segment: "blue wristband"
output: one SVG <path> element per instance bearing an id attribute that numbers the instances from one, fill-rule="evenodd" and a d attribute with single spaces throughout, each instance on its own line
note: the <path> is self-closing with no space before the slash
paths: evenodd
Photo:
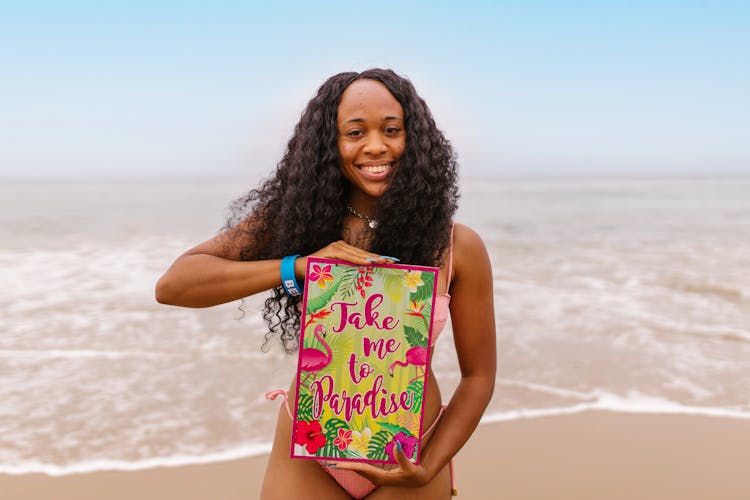
<path id="1" fill-rule="evenodd" d="M 283 286 L 287 294 L 291 297 L 295 297 L 303 294 L 296 279 L 295 272 L 295 259 L 301 255 L 297 254 L 283 257 L 280 268 L 282 286 Z"/>

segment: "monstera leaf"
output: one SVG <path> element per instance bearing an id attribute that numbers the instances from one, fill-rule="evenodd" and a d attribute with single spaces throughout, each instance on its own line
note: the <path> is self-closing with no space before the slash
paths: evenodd
<path id="1" fill-rule="evenodd" d="M 408 326 L 404 326 L 405 334 L 408 343 L 413 347 L 419 346 L 427 348 L 428 344 L 428 339 L 423 335 L 416 329 Z"/>
<path id="2" fill-rule="evenodd" d="M 393 438 L 393 434 L 386 430 L 380 430 L 371 439 L 368 448 L 367 457 L 372 460 L 387 460 L 388 457 L 385 451 L 386 446 Z"/>

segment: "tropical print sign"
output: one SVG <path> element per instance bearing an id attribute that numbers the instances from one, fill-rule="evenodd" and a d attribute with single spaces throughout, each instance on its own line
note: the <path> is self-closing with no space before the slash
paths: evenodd
<path id="1" fill-rule="evenodd" d="M 304 312 L 298 364 L 294 427 L 291 454 L 292 458 L 306 458 L 363 461 L 375 463 L 396 463 L 394 456 L 396 443 L 400 442 L 407 457 L 419 464 L 423 409 L 422 402 L 429 364 L 432 319 L 438 268 L 402 265 L 358 266 L 342 261 L 309 257 L 304 290 Z"/>

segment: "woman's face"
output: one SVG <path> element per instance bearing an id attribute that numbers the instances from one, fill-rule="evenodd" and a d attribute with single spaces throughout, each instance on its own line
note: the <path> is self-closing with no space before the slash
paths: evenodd
<path id="1" fill-rule="evenodd" d="M 377 198 L 385 192 L 398 168 L 398 162 L 405 149 L 406 135 L 403 119 L 403 110 L 400 104 L 382 83 L 369 79 L 359 79 L 348 86 L 343 93 L 339 104 L 337 118 L 339 155 L 343 174 L 354 189 L 353 195 Z"/>

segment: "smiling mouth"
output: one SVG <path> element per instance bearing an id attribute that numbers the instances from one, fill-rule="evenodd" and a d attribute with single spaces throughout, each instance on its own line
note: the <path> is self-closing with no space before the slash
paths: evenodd
<path id="1" fill-rule="evenodd" d="M 358 169 L 366 173 L 371 174 L 381 174 L 390 170 L 394 165 L 393 161 L 389 163 L 374 164 L 360 165 L 356 165 Z"/>

